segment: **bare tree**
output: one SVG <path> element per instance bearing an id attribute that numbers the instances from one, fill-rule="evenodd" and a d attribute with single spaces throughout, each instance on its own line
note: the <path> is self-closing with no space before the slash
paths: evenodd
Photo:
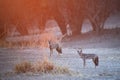
<path id="1" fill-rule="evenodd" d="M 39 28 L 44 30 L 46 21 L 51 18 L 56 20 L 63 34 L 66 32 L 66 25 L 69 24 L 73 31 L 73 34 L 78 34 L 81 32 L 82 24 L 85 18 L 88 18 L 90 21 L 92 25 L 94 31 L 99 31 L 104 28 L 104 24 L 107 19 L 111 14 L 114 11 L 115 7 L 113 6 L 116 6 L 117 10 L 120 10 L 119 8 L 120 0 L 36 0 L 32 1 L 28 0 L 11 0 L 13 1 L 5 0 L 1 0 L 0 3 L 0 9 L 1 7 L 0 14 L 0 20 L 1 24 L 9 24 L 16 25 L 19 32 L 23 35 L 27 35 L 28 33 L 29 25 L 32 25 L 32 23 L 35 19 L 38 22 Z"/>
<path id="2" fill-rule="evenodd" d="M 80 34 L 81 33 L 82 25 L 84 18 L 84 7 L 85 9 L 84 4 L 85 3 L 84 0 L 68 0 L 68 5 L 67 3 L 68 7 L 67 9 L 69 10 L 69 20 L 70 26 L 72 26 L 73 31 L 73 35 L 76 34 Z"/>
<path id="3" fill-rule="evenodd" d="M 104 28 L 105 21 L 108 19 L 108 16 L 109 18 L 113 10 L 113 4 L 114 6 L 113 1 L 114 0 L 92 0 L 88 1 L 88 0 L 86 2 L 85 8 L 86 6 L 86 16 L 90 21 L 92 25 L 93 29 L 93 31 L 101 32 L 99 31 Z"/>

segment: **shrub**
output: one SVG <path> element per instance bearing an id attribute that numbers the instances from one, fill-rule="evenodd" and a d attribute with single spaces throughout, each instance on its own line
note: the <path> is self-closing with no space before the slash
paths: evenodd
<path id="1" fill-rule="evenodd" d="M 70 70 L 66 67 L 58 66 L 54 64 L 50 61 L 47 59 L 43 59 L 42 61 L 38 62 L 34 63 L 36 64 L 32 64 L 29 62 L 23 62 L 15 65 L 15 69 L 14 69 L 16 73 L 25 73 L 29 72 L 36 73 L 46 73 L 59 74 L 71 74 Z"/>
<path id="2" fill-rule="evenodd" d="M 54 68 L 54 64 L 51 62 L 47 60 L 42 60 L 44 61 L 38 62 L 36 63 L 34 67 L 36 73 L 37 72 L 41 72 L 46 73 L 52 71 Z"/>
<path id="3" fill-rule="evenodd" d="M 15 72 L 18 73 L 23 73 L 30 72 L 32 68 L 32 64 L 29 62 L 21 62 L 23 63 L 16 64 L 15 67 Z"/>
<path id="4" fill-rule="evenodd" d="M 70 74 L 70 69 L 69 71 L 68 67 L 62 66 L 55 66 L 53 72 L 51 73 L 56 74 L 67 74 L 65 73 Z"/>

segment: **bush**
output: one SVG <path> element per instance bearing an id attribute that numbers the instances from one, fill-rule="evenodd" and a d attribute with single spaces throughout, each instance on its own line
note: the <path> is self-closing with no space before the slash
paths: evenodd
<path id="1" fill-rule="evenodd" d="M 34 65 L 35 72 L 41 72 L 46 73 L 52 71 L 54 68 L 54 64 L 51 62 L 47 60 L 42 60 L 44 61 L 38 62 Z"/>
<path id="2" fill-rule="evenodd" d="M 65 73 L 70 74 L 70 70 L 66 67 L 58 66 L 55 65 L 50 61 L 46 59 L 42 60 L 44 61 L 37 62 L 34 64 L 29 63 L 31 62 L 23 62 L 15 65 L 15 69 L 14 69 L 16 73 L 25 73 L 29 72 L 36 73 L 46 73 L 59 74 L 67 74 Z"/>
<path id="3" fill-rule="evenodd" d="M 18 73 L 23 73 L 30 72 L 32 68 L 32 64 L 29 62 L 21 62 L 23 63 L 16 64 L 15 67 L 15 72 Z"/>

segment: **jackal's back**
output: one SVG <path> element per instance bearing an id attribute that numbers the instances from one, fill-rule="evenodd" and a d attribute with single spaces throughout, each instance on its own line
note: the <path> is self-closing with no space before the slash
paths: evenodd
<path id="1" fill-rule="evenodd" d="M 98 55 L 94 54 L 85 54 L 83 53 L 81 57 L 82 58 L 88 59 L 92 59 L 96 57 Z"/>

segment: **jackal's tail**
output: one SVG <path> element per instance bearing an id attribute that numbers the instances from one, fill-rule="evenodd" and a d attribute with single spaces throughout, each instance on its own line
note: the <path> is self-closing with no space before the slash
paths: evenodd
<path id="1" fill-rule="evenodd" d="M 59 54 L 62 54 L 62 48 L 61 47 L 57 47 L 56 50 Z"/>
<path id="2" fill-rule="evenodd" d="M 97 66 L 99 65 L 99 57 L 97 55 L 93 61 L 96 67 Z"/>

